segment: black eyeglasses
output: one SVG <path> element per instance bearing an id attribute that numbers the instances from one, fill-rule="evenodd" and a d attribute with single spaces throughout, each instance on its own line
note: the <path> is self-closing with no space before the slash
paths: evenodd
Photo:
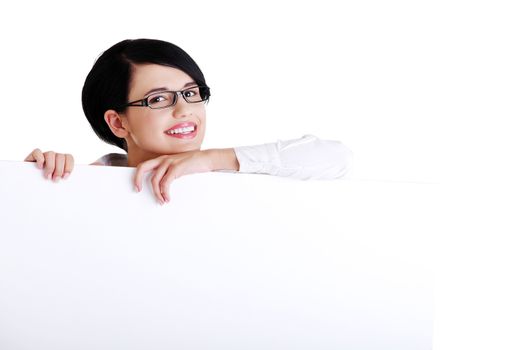
<path id="1" fill-rule="evenodd" d="M 194 86 L 178 91 L 163 91 L 154 93 L 141 100 L 129 102 L 121 107 L 120 109 L 135 106 L 144 107 L 146 106 L 152 109 L 160 109 L 169 107 L 176 104 L 179 93 L 187 103 L 199 103 L 208 100 L 210 95 L 210 88 L 207 86 Z"/>

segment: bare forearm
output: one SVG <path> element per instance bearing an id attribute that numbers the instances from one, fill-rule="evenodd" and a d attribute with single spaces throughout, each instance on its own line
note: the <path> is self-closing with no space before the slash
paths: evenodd
<path id="1" fill-rule="evenodd" d="M 226 148 L 224 149 L 209 149 L 204 151 L 211 157 L 212 170 L 232 170 L 239 171 L 239 163 L 233 148 Z"/>

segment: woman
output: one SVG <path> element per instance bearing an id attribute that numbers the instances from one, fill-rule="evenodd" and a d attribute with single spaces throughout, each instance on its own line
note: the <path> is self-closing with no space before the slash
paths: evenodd
<path id="1" fill-rule="evenodd" d="M 108 154 L 95 161 L 92 165 L 127 166 L 137 168 L 134 180 L 136 190 L 141 191 L 143 177 L 148 172 L 152 172 L 151 181 L 154 193 L 161 204 L 169 201 L 169 186 L 173 179 L 188 174 L 211 171 L 225 171 L 266 174 L 304 179 L 327 179 L 343 177 L 349 172 L 351 164 L 351 151 L 340 142 L 321 140 L 311 135 L 306 135 L 299 139 L 253 146 L 200 150 L 206 127 L 206 116 L 205 103 L 209 102 L 210 90 L 201 71 L 196 63 L 185 51 L 173 44 L 164 41 L 147 39 L 136 39 L 119 42 L 104 52 L 97 60 L 86 78 L 82 93 L 82 103 L 85 114 L 95 133 L 104 141 L 123 149 L 127 154 Z M 49 179 L 67 178 L 73 169 L 74 161 L 72 155 L 41 151 L 36 149 L 24 160 L 36 162 L 38 168 L 44 169 L 44 176 Z"/>

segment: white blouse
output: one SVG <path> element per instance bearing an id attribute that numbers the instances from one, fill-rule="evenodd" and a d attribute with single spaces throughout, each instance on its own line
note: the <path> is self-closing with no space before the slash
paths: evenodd
<path id="1" fill-rule="evenodd" d="M 349 178 L 352 172 L 353 162 L 353 155 L 350 149 L 339 141 L 322 140 L 312 135 L 305 135 L 300 138 L 250 146 L 233 147 L 240 166 L 239 173 L 264 174 L 305 180 L 314 179 L 326 179 Z M 110 153 L 95 161 L 92 165 L 121 166 L 127 166 L 127 154 Z M 217 170 L 221 172 L 237 172 L 229 170 Z"/>

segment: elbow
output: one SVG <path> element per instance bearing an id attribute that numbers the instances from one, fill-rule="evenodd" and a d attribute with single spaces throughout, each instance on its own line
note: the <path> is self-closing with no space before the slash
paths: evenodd
<path id="1" fill-rule="evenodd" d="M 344 156 L 343 165 L 344 163 L 344 168 L 342 172 L 341 178 L 345 179 L 349 179 L 353 177 L 354 171 L 354 155 L 353 153 L 348 147 L 344 146 L 346 150 Z"/>
<path id="2" fill-rule="evenodd" d="M 337 152 L 337 156 L 335 157 L 336 161 L 333 165 L 335 172 L 333 178 L 340 179 L 349 179 L 353 177 L 354 163 L 354 155 L 351 149 L 342 143 L 338 142 Z"/>
<path id="3" fill-rule="evenodd" d="M 305 180 L 324 180 L 343 179 L 347 180 L 353 178 L 354 162 L 354 155 L 352 151 L 341 142 L 336 141 L 331 143 L 332 148 L 330 152 L 326 153 L 324 159 L 312 169 L 308 167 L 303 168 L 296 177 Z"/>

